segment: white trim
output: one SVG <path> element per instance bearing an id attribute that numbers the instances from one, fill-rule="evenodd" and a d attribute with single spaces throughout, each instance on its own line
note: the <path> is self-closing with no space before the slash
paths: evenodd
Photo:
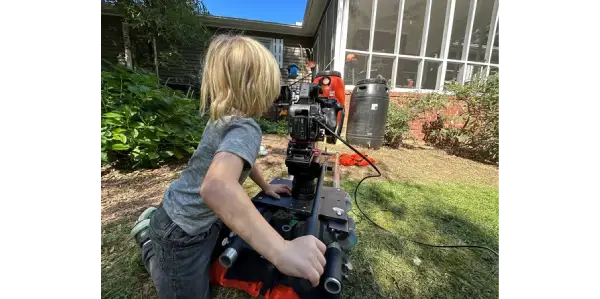
<path id="1" fill-rule="evenodd" d="M 451 92 L 442 90 L 423 89 L 419 89 L 413 88 L 414 89 L 409 88 L 393 88 L 389 90 L 389 92 L 393 92 L 414 93 L 436 93 L 443 94 L 452 95 L 455 93 Z M 345 85 L 345 92 L 351 92 L 357 86 L 355 85 Z"/>
<path id="2" fill-rule="evenodd" d="M 341 23 L 342 28 L 341 45 L 338 51 L 340 51 L 340 56 L 343 58 L 339 61 L 342 65 L 341 69 L 338 70 L 343 78 L 345 78 L 344 76 L 346 51 L 347 35 L 348 24 L 349 8 L 349 0 L 343 0 L 344 2 L 342 25 Z"/>
<path id="3" fill-rule="evenodd" d="M 346 53 L 347 52 L 358 54 L 363 54 L 367 55 L 371 52 L 359 50 L 346 49 Z"/>
<path id="4" fill-rule="evenodd" d="M 381 57 L 386 57 L 393 58 L 397 57 L 397 55 L 389 53 L 373 52 L 370 53 L 374 55 L 374 56 Z"/>
<path id="5" fill-rule="evenodd" d="M 427 0 L 424 18 L 424 25 L 422 35 L 421 47 L 420 52 L 420 57 L 425 57 L 426 52 L 426 48 L 429 30 L 430 20 L 431 11 L 432 7 L 432 1 L 434 0 Z"/>
<path id="6" fill-rule="evenodd" d="M 376 19 L 377 4 L 378 0 L 372 0 L 372 10 L 371 15 L 370 32 L 368 50 L 369 55 L 367 65 L 367 71 L 366 78 L 369 79 L 371 75 L 372 52 L 374 36 L 375 29 Z"/>
<path id="7" fill-rule="evenodd" d="M 460 62 L 463 63 L 463 67 L 461 67 L 461 71 L 458 76 L 457 81 L 461 84 L 465 83 L 467 73 L 466 62 L 468 60 L 468 56 L 470 48 L 470 43 L 472 35 L 472 31 L 475 17 L 476 10 L 477 0 L 471 0 L 469 8 L 469 14 L 467 20 L 467 24 L 465 30 L 465 34 L 463 42 L 463 49 Z"/>
<path id="8" fill-rule="evenodd" d="M 445 19 L 444 27 L 443 36 L 441 47 L 440 55 L 443 60 L 438 70 L 438 74 L 436 81 L 436 89 L 443 89 L 445 82 L 445 78 L 447 66 L 447 58 L 449 50 L 450 41 L 452 30 L 455 11 L 455 0 L 447 0 Z"/>
<path id="9" fill-rule="evenodd" d="M 399 3 L 397 23 L 395 40 L 394 51 L 395 56 L 394 61 L 392 68 L 392 84 L 391 82 L 392 89 L 396 87 L 397 75 L 398 62 L 399 58 L 398 56 L 401 42 L 402 32 L 403 12 L 405 0 L 400 0 Z"/>
<path id="10" fill-rule="evenodd" d="M 344 0 L 337 0 L 337 15 L 335 29 L 335 36 L 334 57 L 334 61 L 332 69 L 338 71 L 344 68 L 344 52 L 340 51 L 342 47 L 341 45 L 343 38 L 342 39 L 343 29 L 343 20 Z"/>
<path id="11" fill-rule="evenodd" d="M 402 31 L 403 14 L 404 6 L 406 0 L 400 0 L 399 5 L 397 24 L 396 33 L 396 39 L 395 43 L 394 54 L 398 55 L 401 43 Z"/>
<path id="12" fill-rule="evenodd" d="M 432 0 L 427 0 L 425 12 L 424 17 L 424 24 L 421 43 L 420 54 L 421 61 L 419 63 L 416 84 L 415 88 L 421 88 L 423 81 L 422 79 L 425 61 L 424 61 L 426 50 L 428 35 L 432 5 Z"/>
<path id="13" fill-rule="evenodd" d="M 488 35 L 488 41 L 485 54 L 484 59 L 486 63 L 490 63 L 491 61 L 491 56 L 493 51 L 493 47 L 499 18 L 499 0 L 495 0 L 494 3 L 492 15 L 490 23 L 490 29 Z"/>
<path id="14" fill-rule="evenodd" d="M 485 62 L 489 63 L 492 62 L 492 54 L 494 54 L 494 40 L 496 37 L 496 30 L 498 30 L 498 22 L 500 19 L 498 0 L 494 0 L 494 10 L 492 10 L 492 17 L 490 23 L 490 29 L 488 32 L 488 42 L 485 51 Z M 488 64 L 483 71 L 486 77 L 490 75 L 490 67 Z"/>

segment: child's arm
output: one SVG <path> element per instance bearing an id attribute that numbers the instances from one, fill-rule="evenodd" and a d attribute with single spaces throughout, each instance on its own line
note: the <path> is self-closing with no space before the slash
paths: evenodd
<path id="1" fill-rule="evenodd" d="M 267 183 L 261 174 L 260 168 L 255 164 L 252 169 L 250 173 L 250 178 L 268 195 L 274 198 L 279 199 L 278 193 L 291 195 L 291 190 L 287 185 L 281 184 L 271 184 Z"/>
<path id="2" fill-rule="evenodd" d="M 269 261 L 284 274 L 310 280 L 314 286 L 317 286 L 324 269 L 325 261 L 324 255 L 326 247 L 322 242 L 312 236 L 301 237 L 291 241 L 284 240 L 269 224 L 257 210 L 238 181 L 244 165 L 243 159 L 233 154 L 226 152 L 219 152 L 215 156 L 199 191 L 204 201 L 218 216 L 227 226 L 244 240 L 254 249 Z"/>
<path id="3" fill-rule="evenodd" d="M 259 168 L 258 165 L 255 164 L 252 169 L 249 175 L 253 182 L 254 182 L 263 190 L 265 190 L 268 186 L 269 185 L 262 176 Z"/>

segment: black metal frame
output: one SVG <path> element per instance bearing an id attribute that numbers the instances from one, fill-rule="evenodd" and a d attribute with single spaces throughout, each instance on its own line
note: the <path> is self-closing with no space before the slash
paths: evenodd
<path id="1" fill-rule="evenodd" d="M 317 179 L 317 186 L 314 198 L 307 200 L 299 200 L 291 196 L 283 196 L 279 199 L 275 199 L 261 192 L 252 198 L 252 201 L 267 221 L 271 221 L 273 215 L 280 210 L 292 213 L 301 225 L 297 225 L 292 238 L 307 235 L 311 235 L 323 241 L 328 247 L 326 254 L 327 264 L 320 284 L 317 288 L 313 288 L 309 281 L 286 276 L 280 273 L 265 260 L 250 255 L 258 255 L 250 246 L 237 236 L 230 237 L 219 256 L 219 262 L 229 269 L 226 278 L 247 281 L 262 281 L 266 288 L 276 285 L 286 285 L 292 287 L 301 298 L 338 298 L 342 287 L 342 265 L 347 262 L 347 255 L 342 249 L 335 238 L 346 239 L 350 231 L 346 199 L 350 200 L 348 194 L 340 188 L 323 186 L 326 171 L 334 168 L 323 161 L 320 165 L 320 174 Z M 281 178 L 275 178 L 271 183 L 292 185 L 292 180 Z M 236 267 L 238 258 L 244 266 Z M 284 236 L 284 232 L 279 232 Z"/>

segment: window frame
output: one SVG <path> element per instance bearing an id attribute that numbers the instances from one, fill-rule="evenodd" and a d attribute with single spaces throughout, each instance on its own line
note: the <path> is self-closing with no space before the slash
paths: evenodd
<path id="1" fill-rule="evenodd" d="M 371 68 L 373 56 L 380 57 L 394 57 L 392 68 L 391 85 L 393 92 L 420 92 L 424 93 L 444 91 L 445 78 L 448 62 L 462 65 L 457 80 L 460 84 L 464 84 L 469 78 L 467 72 L 470 66 L 484 66 L 483 73 L 487 78 L 492 67 L 499 69 L 499 64 L 491 63 L 491 58 L 494 47 L 494 42 L 499 22 L 499 0 L 494 0 L 493 8 L 490 22 L 488 38 L 485 51 L 484 62 L 467 61 L 471 44 L 471 39 L 476 12 L 477 0 L 471 0 L 470 3 L 462 50 L 461 59 L 448 59 L 450 47 L 452 28 L 455 14 L 456 0 L 447 0 L 445 15 L 440 57 L 434 58 L 426 56 L 427 41 L 433 0 L 426 0 L 426 5 L 423 30 L 421 34 L 421 42 L 419 55 L 407 55 L 399 53 L 401 43 L 404 8 L 406 0 L 400 0 L 394 49 L 394 53 L 373 52 L 373 42 L 375 30 L 377 7 L 380 1 L 387 0 L 372 0 L 371 17 L 368 52 L 346 48 L 347 40 L 349 16 L 349 5 L 351 0 L 346 0 L 338 4 L 338 16 L 341 16 L 341 21 L 337 25 L 336 32 L 341 33 L 336 46 L 336 62 L 333 67 L 344 76 L 345 58 L 348 53 L 368 55 L 367 62 L 366 78 L 371 78 Z M 396 87 L 398 59 L 419 60 L 415 88 L 402 88 Z M 435 89 L 423 89 L 424 68 L 426 61 L 441 62 L 438 68 Z M 354 89 L 354 84 L 347 84 L 345 89 Z"/>

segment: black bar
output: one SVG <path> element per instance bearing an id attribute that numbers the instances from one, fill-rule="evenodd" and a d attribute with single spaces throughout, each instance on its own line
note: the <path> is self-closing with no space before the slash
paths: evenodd
<path id="1" fill-rule="evenodd" d="M 326 168 L 325 162 L 321 166 L 321 172 L 318 178 L 317 183 L 317 188 L 316 190 L 312 208 L 311 216 L 307 218 L 306 224 L 307 226 L 307 235 L 311 235 L 318 239 L 319 239 L 320 224 L 318 215 L 319 210 L 319 206 L 321 194 L 321 189 Z M 299 287 L 299 291 L 295 288 L 296 291 L 304 292 L 308 291 L 312 289 L 312 285 L 309 280 L 298 278 L 294 278 L 295 285 Z"/>
<path id="2" fill-rule="evenodd" d="M 324 162 L 321 166 L 321 172 L 318 178 L 316 190 L 312 208 L 311 216 L 307 220 L 307 235 L 312 235 L 317 238 L 319 238 L 319 227 L 320 229 L 318 213 L 320 201 L 321 194 L 321 190 L 326 167 Z"/>

